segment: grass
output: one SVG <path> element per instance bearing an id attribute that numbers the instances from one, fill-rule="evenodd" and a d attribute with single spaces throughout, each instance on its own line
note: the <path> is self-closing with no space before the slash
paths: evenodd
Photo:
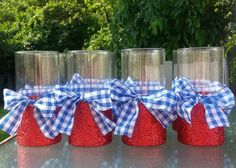
<path id="1" fill-rule="evenodd" d="M 7 138 L 8 136 L 9 138 L 9 134 L 5 133 L 4 131 L 0 130 L 0 141 L 1 141 Z M 6 112 L 0 105 L 0 118 L 4 116 L 6 113 L 7 115 L 7 110 Z"/>

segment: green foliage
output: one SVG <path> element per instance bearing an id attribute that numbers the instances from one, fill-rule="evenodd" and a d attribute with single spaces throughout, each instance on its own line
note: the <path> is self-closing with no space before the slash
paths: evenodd
<path id="1" fill-rule="evenodd" d="M 235 84 L 236 76 L 235 78 L 236 68 L 236 58 L 235 56 L 231 56 L 231 60 L 228 62 L 229 68 L 230 66 L 229 73 L 229 79 L 230 85 Z M 227 46 L 227 54 L 231 54 L 233 47 L 235 47 L 236 45 L 236 33 L 231 36 L 229 36 L 228 42 L 226 46 Z"/>
<path id="2" fill-rule="evenodd" d="M 98 44 L 102 44 L 103 48 L 108 48 L 114 50 L 117 55 L 117 59 L 118 67 L 120 67 L 120 50 L 123 48 L 137 48 L 146 47 L 165 48 L 169 61 L 172 57 L 172 50 L 185 47 L 212 46 L 218 46 L 225 45 L 226 38 L 230 33 L 229 24 L 232 19 L 232 9 L 234 8 L 236 1 L 234 0 L 195 0 L 197 1 L 189 0 L 134 0 L 130 1 L 124 0 L 110 0 L 113 14 L 111 17 L 111 24 L 109 21 L 108 23 L 110 30 L 101 31 L 92 38 L 91 45 L 95 41 L 96 46 L 101 46 Z M 120 75 L 120 71 L 118 68 L 118 76 Z M 105 42 L 100 39 L 106 38 Z"/>
<path id="3" fill-rule="evenodd" d="M 100 22 L 103 22 L 102 9 L 99 9 L 99 2 L 103 4 L 104 0 L 99 0 L 94 3 L 92 1 L 76 0 L 60 0 L 56 1 L 52 0 L 2 0 L 0 3 L 0 58 L 1 62 L 0 69 L 0 93 L 3 87 L 9 87 L 9 78 L 14 79 L 14 52 L 18 50 L 56 50 L 61 51 L 77 49 L 83 49 L 84 43 L 90 41 L 91 36 L 98 32 L 101 32 L 100 27 L 101 26 Z M 107 8 L 105 4 L 103 8 Z M 92 13 L 98 11 L 100 13 Z M 0 97 L 1 99 L 2 93 Z"/>
<path id="4" fill-rule="evenodd" d="M 88 10 L 99 25 L 99 27 L 100 29 L 94 34 L 88 40 L 85 44 L 84 48 L 91 50 L 96 49 L 108 49 L 112 50 L 111 46 L 112 38 L 111 27 L 111 23 L 113 19 L 112 15 L 113 9 L 111 4 L 110 1 L 104 0 L 96 1 L 98 0 L 85 0 L 86 5 L 88 6 Z"/>
<path id="5" fill-rule="evenodd" d="M 167 58 L 170 59 L 172 54 L 172 50 L 183 47 L 208 46 L 216 46 L 223 45 L 227 34 L 229 32 L 227 28 L 232 16 L 232 10 L 236 0 L 206 0 L 202 1 L 184 0 L 153 0 L 149 1 L 145 0 L 134 0 L 130 1 L 120 0 L 119 1 L 114 8 L 114 20 L 113 41 L 116 48 L 139 47 L 161 47 L 167 49 Z"/>
<path id="6" fill-rule="evenodd" d="M 129 1 L 125 0 L 55 0 L 0 0 L 0 57 L 1 63 L 5 66 L 0 66 L 0 88 L 6 87 L 8 81 L 9 75 L 14 77 L 14 59 L 13 55 L 16 50 L 54 50 L 63 51 L 75 49 L 109 49 L 119 53 L 121 48 L 140 47 L 161 47 L 166 49 L 167 53 L 167 58 L 171 60 L 172 50 L 183 47 L 198 46 L 215 46 L 224 45 L 226 41 L 226 37 L 230 34 L 230 27 L 228 26 L 232 18 L 232 10 L 236 0 L 136 0 Z M 120 64 L 120 57 L 118 57 L 118 64 Z"/>
<path id="7" fill-rule="evenodd" d="M 8 136 L 9 138 L 9 134 L 6 133 L 1 130 L 0 131 L 0 141 L 1 141 L 7 138 Z M 0 118 L 4 116 L 7 112 L 0 107 Z"/>
<path id="8" fill-rule="evenodd" d="M 7 31 L 7 34 L 13 38 L 6 39 L 6 43 L 10 45 L 19 46 L 18 48 L 26 50 L 57 50 L 62 51 L 68 49 L 79 49 L 83 47 L 85 40 L 91 36 L 98 29 L 98 25 L 89 12 L 87 12 L 87 8 L 86 4 L 82 1 L 69 0 L 65 1 L 23 1 L 19 2 L 16 0 L 11 0 L 9 1 L 3 1 L 0 6 L 1 12 L 2 14 L 0 31 L 5 32 Z"/>
<path id="9" fill-rule="evenodd" d="M 227 48 L 226 53 L 226 55 L 230 56 L 228 58 L 229 74 L 229 83 L 233 90 L 235 91 L 235 86 L 233 86 L 236 82 L 236 75 L 235 77 L 236 69 L 236 53 L 235 49 L 236 45 L 236 8 L 235 6 L 234 12 L 234 16 L 233 20 L 229 25 L 229 29 L 231 32 L 231 33 L 228 37 L 226 45 Z"/>

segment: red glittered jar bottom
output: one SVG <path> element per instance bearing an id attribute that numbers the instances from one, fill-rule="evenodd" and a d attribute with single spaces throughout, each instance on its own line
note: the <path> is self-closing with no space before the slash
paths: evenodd
<path id="1" fill-rule="evenodd" d="M 178 128 L 178 141 L 179 141 L 184 144 L 198 146 L 215 146 L 220 145 L 224 143 L 224 127 L 219 127 L 211 129 L 208 126 L 205 115 L 205 110 L 204 106 L 200 103 L 197 103 L 192 110 L 191 115 L 191 125 L 184 120 L 180 118 L 181 128 Z"/>
<path id="2" fill-rule="evenodd" d="M 42 133 L 36 120 L 33 113 L 34 107 L 29 105 L 28 105 L 24 112 L 23 111 L 23 115 L 21 123 L 17 130 L 17 142 L 19 145 L 26 146 L 45 146 L 55 144 L 61 141 L 61 135 L 58 135 L 56 138 L 52 139 L 45 137 L 43 133 Z"/>
<path id="3" fill-rule="evenodd" d="M 125 144 L 135 146 L 155 146 L 163 144 L 166 142 L 166 130 L 160 123 L 146 108 L 142 103 L 139 103 L 139 114 L 137 119 L 136 122 L 133 133 L 131 138 L 130 138 L 126 136 L 122 136 L 122 140 Z"/>
<path id="4" fill-rule="evenodd" d="M 77 107 L 75 112 L 74 119 L 74 125 L 70 136 L 69 137 L 69 142 L 71 145 L 78 146 L 100 146 L 108 144 L 112 142 L 112 132 L 111 132 L 104 136 L 101 131 L 96 122 L 92 114 L 89 106 L 88 103 L 84 102 L 80 102 Z M 107 117 L 112 120 L 112 110 L 108 110 L 103 112 L 103 114 Z"/>
<path id="5" fill-rule="evenodd" d="M 179 128 L 180 130 L 181 124 L 181 118 L 178 116 L 175 121 L 174 120 L 172 124 L 172 128 L 174 131 L 178 131 Z"/>

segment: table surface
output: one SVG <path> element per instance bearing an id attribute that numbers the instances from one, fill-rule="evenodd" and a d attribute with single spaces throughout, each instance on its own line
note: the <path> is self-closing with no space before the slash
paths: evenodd
<path id="1" fill-rule="evenodd" d="M 167 133 L 167 142 L 163 145 L 155 147 L 134 147 L 123 144 L 119 136 L 114 136 L 112 144 L 100 147 L 74 147 L 69 145 L 67 141 L 67 137 L 64 136 L 62 141 L 58 144 L 46 147 L 25 147 L 17 145 L 15 139 L 9 141 L 0 147 L 0 168 L 12 168 L 16 167 L 23 168 L 62 168 L 66 167 L 71 168 L 77 167 L 84 168 L 154 168 L 196 168 L 236 168 L 236 110 L 230 114 L 231 127 L 226 128 L 225 144 L 218 147 L 196 147 L 184 145 L 176 141 L 176 133 L 169 127 Z"/>

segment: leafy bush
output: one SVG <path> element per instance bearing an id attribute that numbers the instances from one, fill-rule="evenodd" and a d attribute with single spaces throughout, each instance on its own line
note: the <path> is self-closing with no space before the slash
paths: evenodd
<path id="1" fill-rule="evenodd" d="M 2 0 L 0 3 L 0 58 L 1 62 L 0 71 L 0 88 L 9 87 L 10 82 L 14 84 L 14 59 L 13 55 L 16 50 L 54 50 L 63 51 L 75 49 L 107 49 L 114 50 L 117 54 L 118 66 L 120 63 L 119 53 L 121 48 L 140 47 L 161 47 L 166 48 L 168 60 L 172 58 L 172 50 L 182 47 L 199 46 L 213 46 L 224 45 L 227 40 L 226 38 L 231 32 L 229 25 L 232 19 L 232 10 L 236 0 L 143 0 L 134 0 L 130 1 L 124 0 L 60 0 L 56 1 L 52 0 L 23 0 L 19 1 L 15 0 Z"/>
<path id="2" fill-rule="evenodd" d="M 137 47 L 161 47 L 167 49 L 167 58 L 171 60 L 172 50 L 185 47 L 210 46 L 215 46 L 224 45 L 225 40 L 229 32 L 228 25 L 232 19 L 232 10 L 235 5 L 235 0 L 205 0 L 201 1 L 185 0 L 154 0 L 156 1 L 138 0 L 129 1 L 123 0 L 119 0 L 119 1 L 114 8 L 114 26 L 113 41 L 118 48 Z"/>
<path id="3" fill-rule="evenodd" d="M 0 130 L 0 142 L 10 136 L 8 135 L 10 134 L 5 133 L 4 131 Z M 7 112 L 0 107 L 0 118 L 4 116 Z"/>
<path id="4" fill-rule="evenodd" d="M 228 42 L 226 46 L 227 46 L 227 48 L 226 53 L 227 53 L 229 57 L 228 59 L 229 73 L 229 83 L 232 88 L 233 90 L 234 88 L 234 94 L 236 91 L 236 86 L 232 86 L 236 84 L 236 75 L 235 77 L 236 69 L 236 57 L 235 57 L 236 55 L 232 55 L 236 53 L 234 50 L 233 52 L 233 48 L 236 47 L 236 33 L 231 36 L 229 36 Z"/>
<path id="5" fill-rule="evenodd" d="M 24 0 L 20 2 L 16 0 L 11 0 L 9 1 L 3 1 L 0 6 L 1 12 L 1 26 L 0 31 L 7 32 L 7 34 L 13 38 L 6 39 L 6 43 L 10 45 L 17 46 L 21 49 L 28 50 L 57 50 L 62 51 L 66 49 L 79 49 L 83 47 L 85 40 L 97 31 L 98 27 L 97 21 L 93 17 L 88 11 L 87 5 L 82 1 L 69 0 L 65 1 L 62 0 L 58 1 L 30 1 Z"/>
<path id="6" fill-rule="evenodd" d="M 61 51 L 77 49 L 82 49 L 85 42 L 89 40 L 97 31 L 100 31 L 100 24 L 96 13 L 92 13 L 91 1 L 75 0 L 66 0 L 68 1 L 60 0 L 56 1 L 50 0 L 20 0 L 22 1 L 14 0 L 2 0 L 0 3 L 0 58 L 1 62 L 0 69 L 0 92 L 2 92 L 2 88 L 7 87 L 14 87 L 14 52 L 18 50 L 56 50 Z M 100 0 L 96 1 L 100 3 Z"/>
<path id="7" fill-rule="evenodd" d="M 227 36 L 230 35 L 231 31 L 228 24 L 232 21 L 232 11 L 235 6 L 235 0 L 205 0 L 201 1 L 185 0 L 153 0 L 149 1 L 145 0 L 134 0 L 130 1 L 122 0 L 111 0 L 113 14 L 111 17 L 112 21 L 109 25 L 111 36 L 108 31 L 97 35 L 95 41 L 104 36 L 108 37 L 112 37 L 110 44 L 108 41 L 106 48 L 112 48 L 117 54 L 118 67 L 120 67 L 120 49 L 125 48 L 155 47 L 160 48 L 165 48 L 166 50 L 168 60 L 172 60 L 172 52 L 174 49 L 186 47 L 211 46 L 218 46 L 225 45 Z M 118 74 L 120 74 L 120 69 L 118 69 Z"/>
<path id="8" fill-rule="evenodd" d="M 111 1 L 103 0 L 98 1 L 96 0 L 85 0 L 86 3 L 88 7 L 88 9 L 91 14 L 98 22 L 99 26 L 99 30 L 88 39 L 85 44 L 84 47 L 86 49 L 92 50 L 93 49 L 108 49 L 112 50 L 115 49 L 111 47 L 112 43 L 112 40 L 111 23 L 113 19 L 112 13 L 113 15 L 113 7 L 111 3 Z"/>

